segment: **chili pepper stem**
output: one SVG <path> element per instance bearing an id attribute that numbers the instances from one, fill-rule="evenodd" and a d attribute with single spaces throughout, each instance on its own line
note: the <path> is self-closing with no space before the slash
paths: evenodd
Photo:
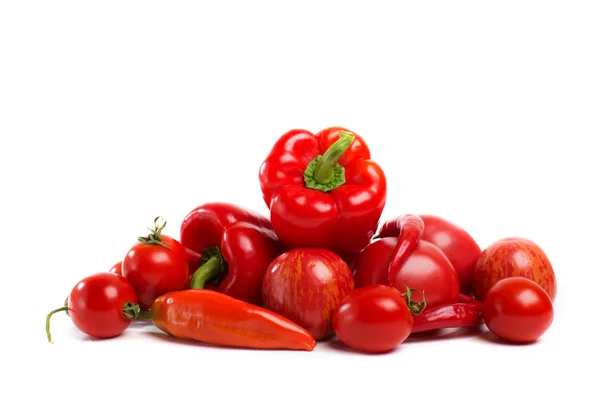
<path id="1" fill-rule="evenodd" d="M 50 329 L 50 319 L 52 315 L 58 312 L 67 311 L 68 307 L 67 306 L 63 306 L 63 307 L 58 308 L 51 311 L 46 317 L 46 331 L 48 340 L 50 343 L 54 343 L 51 336 Z"/>
<path id="2" fill-rule="evenodd" d="M 344 168 L 338 162 L 339 160 L 352 144 L 355 138 L 354 134 L 341 130 L 339 139 L 331 145 L 323 155 L 319 155 L 309 163 L 304 173 L 305 183 L 307 187 L 323 191 L 330 191 L 340 186 L 345 183 Z"/>

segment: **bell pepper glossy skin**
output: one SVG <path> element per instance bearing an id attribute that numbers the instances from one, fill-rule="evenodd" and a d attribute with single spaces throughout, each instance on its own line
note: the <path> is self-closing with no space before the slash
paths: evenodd
<path id="1" fill-rule="evenodd" d="M 340 127 L 331 127 L 314 134 L 306 130 L 291 130 L 279 138 L 260 168 L 259 177 L 264 200 L 269 208 L 274 231 L 282 242 L 289 247 L 315 247 L 329 249 L 348 259 L 367 246 L 376 231 L 381 214 L 385 205 L 387 191 L 385 174 L 379 165 L 372 160 L 368 146 L 359 135 Z"/>
<path id="2" fill-rule="evenodd" d="M 194 208 L 184 219 L 181 226 L 180 235 L 182 244 L 194 251 L 204 255 L 202 265 L 194 271 L 189 286 L 196 289 L 209 288 L 253 304 L 260 305 L 262 281 L 265 272 L 271 262 L 286 250 L 275 234 L 268 219 L 257 213 L 228 203 L 207 203 Z"/>

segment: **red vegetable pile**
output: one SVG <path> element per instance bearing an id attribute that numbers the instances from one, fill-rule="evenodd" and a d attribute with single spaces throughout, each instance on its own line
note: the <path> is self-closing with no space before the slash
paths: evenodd
<path id="1" fill-rule="evenodd" d="M 331 127 L 316 134 L 303 130 L 291 130 L 279 138 L 260 167 L 259 180 L 265 202 L 270 212 L 268 218 L 238 205 L 215 202 L 205 203 L 190 211 L 180 225 L 179 240 L 163 234 L 166 222 L 157 217 L 148 235 L 139 237 L 135 245 L 108 271 L 87 276 L 75 284 L 63 307 L 51 311 L 46 318 L 46 332 L 51 343 L 50 322 L 52 314 L 65 310 L 78 330 L 97 338 L 110 338 L 122 334 L 135 319 L 150 319 L 157 328 L 171 336 L 222 346 L 265 349 L 313 350 L 318 342 L 336 337 L 350 348 L 370 354 L 391 351 L 413 335 L 445 329 L 486 327 L 501 340 L 509 342 L 534 342 L 547 331 L 553 320 L 553 305 L 556 295 L 556 278 L 547 256 L 534 241 L 518 237 L 501 239 L 482 250 L 468 231 L 438 216 L 406 213 L 381 223 L 380 219 L 386 202 L 386 177 L 381 167 L 372 159 L 367 144 L 360 135 L 340 127 Z"/>

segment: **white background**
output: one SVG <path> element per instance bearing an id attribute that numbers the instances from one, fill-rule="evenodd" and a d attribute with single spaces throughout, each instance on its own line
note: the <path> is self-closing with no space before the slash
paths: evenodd
<path id="1" fill-rule="evenodd" d="M 3 373 L 0 398 L 13 399 L 40 391 L 63 399 L 86 398 L 344 398 L 353 394 L 365 398 L 523 398 L 550 394 L 592 397 L 597 393 L 598 319 L 599 160 L 597 139 L 600 132 L 600 9 L 597 2 L 562 1 L 443 2 L 310 2 L 223 2 L 211 6 L 197 2 L 111 1 L 6 1 L 0 7 L 0 125 L 2 289 L 1 354 Z M 48 310 L 58 307 L 76 282 L 88 274 L 111 268 L 159 214 L 169 221 L 165 233 L 178 238 L 179 223 L 189 210 L 206 201 L 228 201 L 266 213 L 257 178 L 259 165 L 278 136 L 295 127 L 314 131 L 340 124 L 361 134 L 386 172 L 390 189 L 383 219 L 405 212 L 438 214 L 466 228 L 483 247 L 505 236 L 524 236 L 537 242 L 549 255 L 559 281 L 554 324 L 537 344 L 526 346 L 499 345 L 490 334 L 406 342 L 391 354 L 366 357 L 323 342 L 314 352 L 264 352 L 211 348 L 167 339 L 153 327 L 136 323 L 120 338 L 98 341 L 79 333 L 65 315 L 55 315 L 52 323 L 55 345 L 47 344 L 43 321 Z"/>

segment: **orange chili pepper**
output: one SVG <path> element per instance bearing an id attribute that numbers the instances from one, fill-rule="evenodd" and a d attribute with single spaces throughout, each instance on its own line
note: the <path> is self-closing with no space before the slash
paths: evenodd
<path id="1" fill-rule="evenodd" d="M 316 345 L 316 341 L 308 331 L 286 318 L 266 309 L 234 298 L 228 295 L 210 290 L 189 289 L 165 294 L 155 299 L 151 308 L 151 317 L 154 324 L 161 330 L 175 337 L 194 340 L 215 345 L 261 349 L 283 349 L 312 351 Z"/>

